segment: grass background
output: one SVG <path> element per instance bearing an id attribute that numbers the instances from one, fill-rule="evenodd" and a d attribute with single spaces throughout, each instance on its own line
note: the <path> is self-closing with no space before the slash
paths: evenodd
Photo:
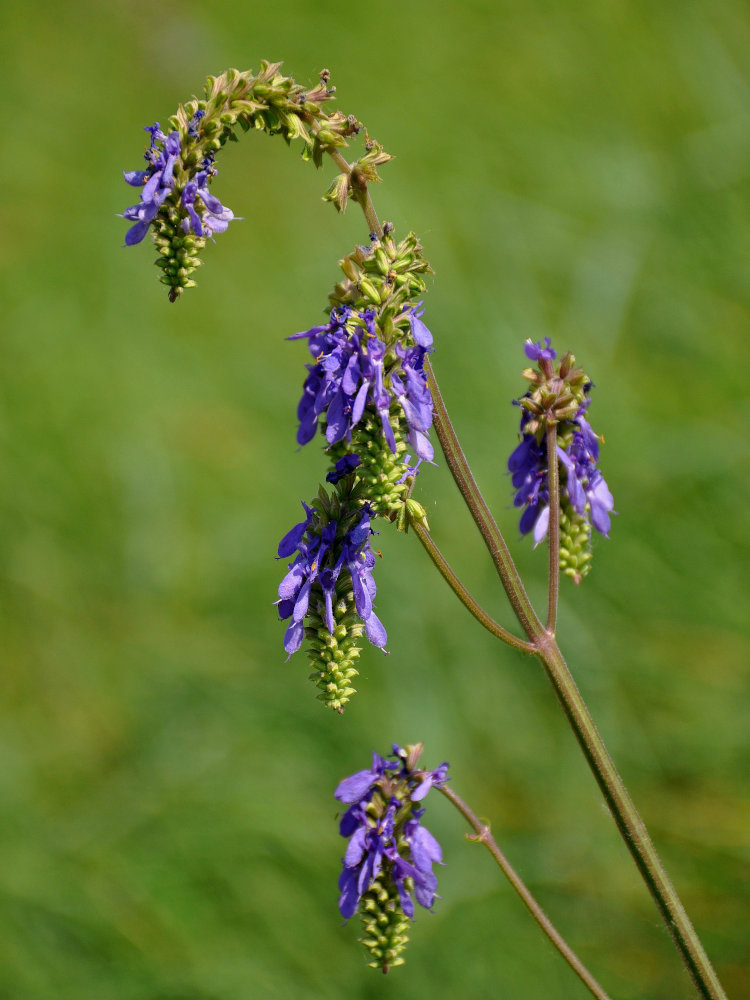
<path id="1" fill-rule="evenodd" d="M 317 444 L 295 453 L 294 418 L 305 351 L 282 338 L 318 322 L 339 258 L 366 235 L 355 207 L 342 219 L 319 200 L 334 171 L 316 172 L 276 140 L 253 136 L 224 153 L 214 191 L 244 219 L 207 249 L 199 286 L 170 307 L 147 245 L 123 250 L 124 222 L 114 217 L 133 199 L 119 171 L 139 167 L 145 124 L 165 118 L 212 73 L 278 58 L 303 83 L 330 67 L 343 111 L 356 114 L 396 157 L 374 195 L 380 216 L 419 233 L 435 270 L 424 314 L 436 338 L 435 366 L 458 431 L 534 596 L 543 602 L 545 557 L 519 541 L 505 463 L 515 441 L 523 339 L 550 335 L 558 349 L 573 349 L 597 383 L 591 420 L 607 440 L 602 463 L 620 512 L 583 588 L 563 587 L 560 638 L 578 681 L 731 997 L 750 994 L 748 947 L 748 537 L 747 361 L 750 138 L 750 16 L 741 1 L 636 0 L 347 4 L 290 0 L 283 5 L 196 0 L 4 3 L 1 12 L 5 153 L 0 162 L 3 376 L 0 397 L 0 643 L 0 997 L 4 1000 L 190 1000 L 587 996 L 442 800 L 429 803 L 429 826 L 446 848 L 439 904 L 415 923 L 406 965 L 385 979 L 366 968 L 355 925 L 341 927 L 335 885 L 342 852 L 332 791 L 341 777 L 367 765 L 371 749 L 424 740 L 427 765 L 450 760 L 455 786 L 483 816 L 554 920 L 614 997 L 689 998 L 692 988 L 617 835 L 541 671 L 475 628 L 412 539 L 383 531 L 377 611 L 389 630 L 390 657 L 365 651 L 358 695 L 342 719 L 321 710 L 300 657 L 285 664 L 272 602 L 281 571 L 274 547 L 315 491 L 323 461 Z M 423 472 L 418 490 L 441 546 L 483 604 L 508 622 L 493 572 L 443 465 Z"/>

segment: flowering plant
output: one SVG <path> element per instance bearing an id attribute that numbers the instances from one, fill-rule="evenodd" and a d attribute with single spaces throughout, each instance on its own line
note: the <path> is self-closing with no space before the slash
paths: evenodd
<path id="1" fill-rule="evenodd" d="M 592 529 L 607 537 L 615 504 L 599 464 L 601 439 L 588 423 L 593 382 L 568 351 L 559 358 L 549 339 L 525 343 L 527 390 L 516 402 L 521 411 L 520 441 L 508 460 L 522 535 L 532 534 L 536 546 L 548 541 L 547 614 L 540 616 L 528 596 L 503 537 L 475 481 L 450 420 L 431 361 L 434 339 L 423 319 L 428 264 L 413 232 L 396 241 L 393 225 L 379 221 L 369 192 L 389 154 L 365 133 L 364 151 L 352 163 L 341 153 L 364 128 L 354 116 L 324 110 L 334 94 L 327 69 L 311 89 L 280 73 L 280 64 L 262 63 L 259 73 L 232 71 L 208 79 L 204 96 L 181 105 L 166 132 L 154 123 L 144 170 L 125 172 L 125 182 L 142 190 L 139 203 L 125 209 L 127 247 L 141 242 L 150 230 L 159 254 L 158 265 L 172 303 L 190 286 L 208 237 L 225 231 L 234 216 L 211 191 L 217 152 L 244 132 L 258 130 L 300 143 L 303 158 L 320 166 L 327 155 L 339 170 L 323 197 L 342 212 L 351 200 L 364 210 L 368 239 L 339 261 L 343 276 L 328 296 L 327 321 L 288 338 L 306 340 L 310 355 L 297 412 L 297 441 L 302 446 L 322 434 L 328 469 L 313 501 L 303 504 L 305 515 L 279 542 L 278 558 L 290 561 L 278 589 L 278 614 L 287 625 L 282 644 L 289 658 L 305 645 L 321 702 L 341 714 L 353 693 L 362 636 L 383 650 L 388 636 L 375 611 L 373 523 L 391 522 L 416 536 L 452 590 L 479 623 L 510 647 L 537 658 L 548 676 L 615 821 L 700 994 L 718 1000 L 725 994 L 576 686 L 556 641 L 560 575 L 580 584 L 592 568 Z M 608 996 L 563 940 L 499 848 L 489 830 L 447 783 L 447 763 L 429 771 L 418 768 L 422 745 L 393 746 L 392 757 L 373 754 L 371 767 L 341 781 L 334 795 L 347 808 L 340 820 L 340 834 L 348 839 L 339 882 L 341 912 L 346 919 L 360 913 L 372 964 L 386 972 L 401 962 L 416 902 L 429 910 L 438 897 L 434 864 L 442 864 L 443 850 L 422 823 L 424 798 L 434 787 L 459 810 L 547 936 L 595 997 Z M 487 547 L 523 636 L 498 625 L 476 602 L 449 565 L 432 536 L 423 507 L 411 495 L 423 464 L 434 462 L 433 429 L 451 473 Z"/>

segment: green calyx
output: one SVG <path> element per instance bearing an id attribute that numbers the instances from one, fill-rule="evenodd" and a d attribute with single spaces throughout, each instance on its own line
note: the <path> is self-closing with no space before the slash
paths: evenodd
<path id="1" fill-rule="evenodd" d="M 403 911 L 397 888 L 386 869 L 371 885 L 367 892 L 363 894 L 360 904 L 360 916 L 365 934 L 359 939 L 374 959 L 368 964 L 373 968 L 380 968 L 385 974 L 393 967 L 404 964 L 403 954 L 409 939 L 407 933 L 409 920 Z"/>
<path id="2" fill-rule="evenodd" d="M 393 238 L 393 226 L 385 222 L 383 239 L 373 239 L 369 246 L 359 246 L 350 254 L 338 262 L 345 278 L 335 286 L 329 297 L 330 306 L 346 305 L 356 310 L 375 309 L 379 327 L 388 346 L 408 333 L 409 325 L 405 307 L 425 292 L 426 286 L 423 275 L 433 271 L 424 257 L 421 245 L 413 232 L 397 244 Z M 330 201 L 340 196 L 333 183 Z"/>
<path id="3" fill-rule="evenodd" d="M 328 452 L 333 465 L 347 454 L 356 454 L 362 463 L 355 470 L 361 500 L 370 504 L 375 514 L 395 520 L 398 516 L 409 493 L 408 466 L 404 460 L 407 447 L 401 420 L 395 429 L 396 451 L 392 453 L 384 437 L 381 424 L 377 415 L 367 412 L 352 433 L 351 442 L 342 441 L 330 447 Z"/>
<path id="4" fill-rule="evenodd" d="M 560 511 L 560 571 L 572 579 L 575 584 L 580 584 L 591 568 L 592 555 L 591 542 L 591 525 L 567 502 L 563 502 Z"/>
<path id="5" fill-rule="evenodd" d="M 531 383 L 531 389 L 518 403 L 532 416 L 524 428 L 525 433 L 535 433 L 541 438 L 547 425 L 551 423 L 560 423 L 573 420 L 584 402 L 587 391 L 591 384 L 590 380 L 582 368 L 575 368 L 575 356 L 568 351 L 554 367 L 550 360 L 540 360 L 538 369 L 526 368 L 521 375 Z"/>

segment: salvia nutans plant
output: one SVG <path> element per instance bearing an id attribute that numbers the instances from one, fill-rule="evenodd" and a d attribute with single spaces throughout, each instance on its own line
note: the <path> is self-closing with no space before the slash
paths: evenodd
<path id="1" fill-rule="evenodd" d="M 369 191 L 391 157 L 354 116 L 328 110 L 335 92 L 326 69 L 311 88 L 281 74 L 280 63 L 262 62 L 259 72 L 231 70 L 207 80 L 203 96 L 182 104 L 166 126 L 151 124 L 143 169 L 123 172 L 138 201 L 122 213 L 127 222 L 126 247 L 151 237 L 158 253 L 156 264 L 171 303 L 192 287 L 208 239 L 215 241 L 236 216 L 218 197 L 217 160 L 224 146 L 252 130 L 280 136 L 317 167 L 331 159 L 337 171 L 323 197 L 342 213 L 352 200 L 364 211 L 367 237 L 339 262 L 341 277 L 329 294 L 321 322 L 287 339 L 303 341 L 309 352 L 297 413 L 297 442 L 303 446 L 322 434 L 327 465 L 316 495 L 302 507 L 303 516 L 279 542 L 278 557 L 288 565 L 278 589 L 277 611 L 285 626 L 283 645 L 288 659 L 304 648 L 320 701 L 339 714 L 353 696 L 364 640 L 383 650 L 388 636 L 375 610 L 373 534 L 389 521 L 405 534 L 410 528 L 450 587 L 475 619 L 501 641 L 541 661 L 619 830 L 661 914 L 700 996 L 717 1000 L 725 993 L 571 676 L 555 639 L 560 576 L 580 585 L 592 567 L 592 531 L 608 536 L 614 501 L 598 464 L 601 440 L 588 421 L 594 383 L 569 351 L 559 356 L 547 337 L 525 343 L 524 391 L 519 391 L 519 442 L 507 461 L 522 533 L 547 546 L 549 567 L 548 604 L 542 617 L 529 601 L 504 539 L 477 486 L 448 415 L 431 360 L 435 347 L 425 319 L 425 277 L 431 271 L 415 234 L 396 235 L 393 224 L 379 221 Z M 372 754 L 372 766 L 341 781 L 334 795 L 346 808 L 340 818 L 340 835 L 347 839 L 339 882 L 341 914 L 348 919 L 358 913 L 371 965 L 385 972 L 401 963 L 417 904 L 430 910 L 438 897 L 434 866 L 442 864 L 442 848 L 422 822 L 426 795 L 435 788 L 459 810 L 473 831 L 467 838 L 485 846 L 548 938 L 596 998 L 608 995 L 565 942 L 499 848 L 490 830 L 448 784 L 448 764 L 425 770 L 419 763 L 423 745 L 393 745 L 390 755 Z M 486 545 L 524 637 L 500 626 L 479 606 L 449 566 L 431 534 L 424 508 L 411 496 L 417 479 L 433 461 L 433 430 L 452 475 Z M 355 142 L 360 155 L 344 155 Z"/>

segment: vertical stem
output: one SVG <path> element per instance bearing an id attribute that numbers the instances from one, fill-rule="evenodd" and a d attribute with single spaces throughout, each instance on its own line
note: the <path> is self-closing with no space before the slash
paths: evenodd
<path id="1" fill-rule="evenodd" d="M 700 996 L 710 1000 L 726 1000 L 726 996 L 707 955 L 653 845 L 647 830 L 599 734 L 592 718 L 556 643 L 549 636 L 549 643 L 538 654 L 620 832 L 659 910 Z"/>
<path id="2" fill-rule="evenodd" d="M 548 528 L 549 550 L 548 610 L 547 619 L 547 631 L 554 635 L 556 628 L 559 588 L 560 548 L 560 499 L 559 466 L 556 448 L 557 434 L 557 426 L 554 421 L 548 420 L 546 433 L 549 501 L 549 524 Z"/>
<path id="3" fill-rule="evenodd" d="M 521 878 L 512 866 L 492 836 L 488 825 L 481 823 L 471 809 L 452 789 L 442 784 L 438 789 L 459 811 L 474 830 L 477 836 L 471 839 L 485 845 L 513 888 L 547 937 L 569 965 L 598 1000 L 609 1000 L 608 995 L 598 982 L 583 964 L 554 926 Z"/>

